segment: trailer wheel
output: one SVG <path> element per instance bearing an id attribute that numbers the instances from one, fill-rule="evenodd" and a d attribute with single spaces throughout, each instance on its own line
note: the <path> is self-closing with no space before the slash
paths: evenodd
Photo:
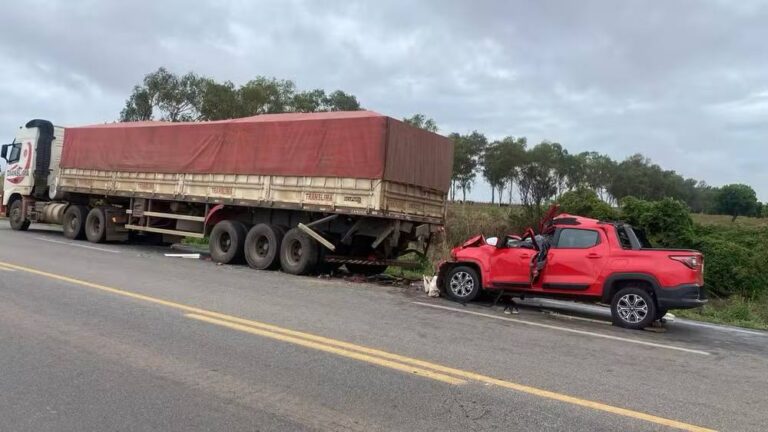
<path id="1" fill-rule="evenodd" d="M 63 232 L 65 237 L 72 240 L 83 239 L 85 235 L 85 222 L 88 212 L 88 208 L 81 205 L 70 205 L 66 210 L 63 217 Z"/>
<path id="2" fill-rule="evenodd" d="M 317 242 L 306 234 L 297 228 L 293 228 L 287 232 L 282 242 L 280 252 L 280 262 L 283 270 L 287 273 L 298 275 L 303 275 L 309 273 L 315 269 L 318 263 L 319 253 L 319 247 Z"/>
<path id="3" fill-rule="evenodd" d="M 23 204 L 21 199 L 16 199 L 11 205 L 9 209 L 8 214 L 10 221 L 10 225 L 13 230 L 18 231 L 25 231 L 29 228 L 30 224 L 30 220 L 26 219 L 23 213 Z"/>
<path id="4" fill-rule="evenodd" d="M 232 220 L 225 220 L 215 225 L 211 233 L 209 241 L 209 248 L 212 260 L 218 263 L 227 264 L 237 262 L 242 259 L 246 234 L 246 228 L 241 222 Z"/>
<path id="5" fill-rule="evenodd" d="M 285 233 L 280 227 L 261 223 L 254 226 L 249 230 L 245 240 L 244 253 L 246 261 L 250 267 L 261 270 L 269 269 L 273 269 L 279 266 L 280 260 L 280 247 Z"/>
<path id="6" fill-rule="evenodd" d="M 97 207 L 90 210 L 85 220 L 85 234 L 88 241 L 95 243 L 103 243 L 106 239 L 106 215 L 104 209 L 100 207 Z"/>

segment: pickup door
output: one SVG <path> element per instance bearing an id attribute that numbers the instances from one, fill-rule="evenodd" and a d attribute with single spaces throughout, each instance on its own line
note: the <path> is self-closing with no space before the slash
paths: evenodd
<path id="1" fill-rule="evenodd" d="M 596 281 L 608 259 L 609 245 L 604 231 L 596 229 L 567 228 L 558 228 L 553 239 L 553 246 L 548 250 L 546 266 L 534 289 L 546 292 L 565 293 L 576 295 L 591 295 L 601 292 L 602 288 L 596 285 Z"/>
<path id="2" fill-rule="evenodd" d="M 504 239 L 505 244 L 500 245 L 494 250 L 490 256 L 490 287 L 498 289 L 530 289 L 530 263 L 532 258 L 536 251 L 532 249 L 519 246 L 520 245 L 508 246 L 507 239 Z"/>

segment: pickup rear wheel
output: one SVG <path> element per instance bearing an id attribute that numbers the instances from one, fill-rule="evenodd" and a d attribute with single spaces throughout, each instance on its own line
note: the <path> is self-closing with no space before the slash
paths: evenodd
<path id="1" fill-rule="evenodd" d="M 66 210 L 63 217 L 63 232 L 65 237 L 72 240 L 81 239 L 85 238 L 85 221 L 88 214 L 88 208 L 82 205 L 70 205 Z"/>
<path id="2" fill-rule="evenodd" d="M 281 245 L 280 254 L 280 261 L 282 269 L 287 273 L 297 275 L 305 275 L 316 269 L 319 259 L 319 247 L 317 242 L 312 238 L 297 228 L 293 228 L 287 232 Z"/>
<path id="3" fill-rule="evenodd" d="M 655 301 L 651 295 L 647 290 L 636 287 L 628 287 L 620 290 L 614 294 L 611 304 L 612 319 L 614 324 L 625 328 L 634 329 L 642 329 L 651 325 L 656 318 L 657 314 Z"/>
<path id="4" fill-rule="evenodd" d="M 241 222 L 232 220 L 225 220 L 215 225 L 211 233 L 209 241 L 209 248 L 212 260 L 218 263 L 227 264 L 237 262 L 242 258 L 243 254 L 246 235 L 246 228 Z"/>
<path id="5" fill-rule="evenodd" d="M 280 247 L 284 236 L 284 231 L 279 227 L 262 223 L 254 226 L 250 229 L 245 240 L 244 252 L 247 263 L 250 267 L 261 270 L 276 268 L 279 264 Z"/>
<path id="6" fill-rule="evenodd" d="M 481 282 L 476 270 L 468 266 L 456 266 L 449 271 L 445 279 L 445 291 L 451 299 L 461 302 L 468 302 L 474 299 L 479 294 L 481 287 Z"/>
<path id="7" fill-rule="evenodd" d="M 23 204 L 21 199 L 16 199 L 11 205 L 9 209 L 8 214 L 10 221 L 10 225 L 13 230 L 18 231 L 26 231 L 30 225 L 30 221 L 26 219 L 23 213 Z"/>

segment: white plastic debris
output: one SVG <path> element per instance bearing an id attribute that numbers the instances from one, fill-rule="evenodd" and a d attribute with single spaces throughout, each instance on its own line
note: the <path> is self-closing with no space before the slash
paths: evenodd
<path id="1" fill-rule="evenodd" d="M 440 293 L 437 284 L 437 276 L 423 276 L 423 284 L 425 293 L 430 297 L 439 297 Z"/>
<path id="2" fill-rule="evenodd" d="M 163 256 L 170 257 L 180 258 L 191 259 L 200 259 L 200 254 L 198 253 L 175 254 L 169 253 L 167 253 Z"/>

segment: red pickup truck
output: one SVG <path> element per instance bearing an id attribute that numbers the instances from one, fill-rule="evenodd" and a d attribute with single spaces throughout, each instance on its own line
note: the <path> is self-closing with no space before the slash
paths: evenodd
<path id="1" fill-rule="evenodd" d="M 669 309 L 693 308 L 706 304 L 703 276 L 703 254 L 694 250 L 651 248 L 642 232 L 636 232 L 628 223 L 608 222 L 566 214 L 552 217 L 552 211 L 536 235 L 530 228 L 523 236 L 510 235 L 490 242 L 482 236 L 474 237 L 452 250 L 450 260 L 440 264 L 437 281 L 450 298 L 462 302 L 472 301 L 482 290 L 502 292 L 521 297 L 547 297 L 606 303 L 610 304 L 614 324 L 627 328 L 640 329 L 663 317 Z"/>

